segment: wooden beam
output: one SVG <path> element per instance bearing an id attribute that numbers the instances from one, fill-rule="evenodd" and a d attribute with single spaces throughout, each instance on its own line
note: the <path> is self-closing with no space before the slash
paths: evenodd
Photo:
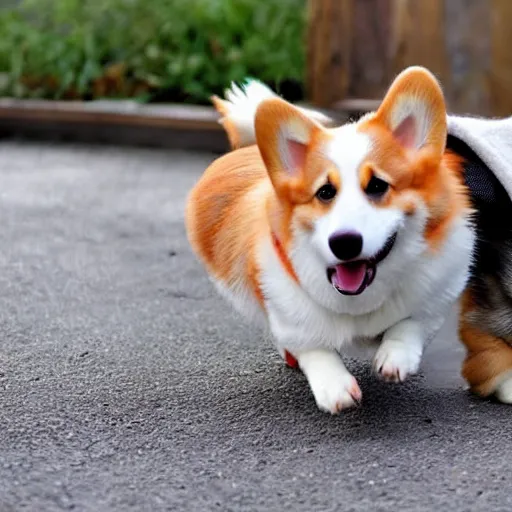
<path id="1" fill-rule="evenodd" d="M 88 102 L 32 100 L 0 99 L 0 119 L 25 119 L 31 122 L 43 121 L 56 122 L 71 122 L 77 124 L 88 124 L 95 123 L 176 128 L 186 130 L 196 129 L 214 131 L 218 131 L 222 129 L 218 122 L 218 114 L 210 107 L 173 105 L 145 105 L 130 101 L 98 101 Z"/>
<path id="2" fill-rule="evenodd" d="M 213 151 L 217 153 L 229 150 L 228 140 L 222 127 L 218 122 L 219 115 L 212 107 L 200 106 L 142 104 L 131 101 L 94 101 L 90 102 L 70 101 L 0 99 L 0 137 L 11 136 L 49 140 L 83 141 L 90 143 L 102 143 L 187 149 Z M 346 112 L 320 109 L 337 124 L 345 122 L 348 116 Z"/>

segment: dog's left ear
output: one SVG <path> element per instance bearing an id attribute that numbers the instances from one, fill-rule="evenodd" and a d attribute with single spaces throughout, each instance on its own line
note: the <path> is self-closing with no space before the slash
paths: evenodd
<path id="1" fill-rule="evenodd" d="M 446 109 L 444 97 L 441 87 L 432 73 L 423 67 L 414 66 L 408 68 L 398 75 L 389 89 L 380 107 L 375 115 L 374 120 L 383 124 L 390 130 L 397 141 L 407 150 L 419 151 L 426 147 L 433 155 L 441 157 L 445 150 L 447 131 Z"/>
<path id="2" fill-rule="evenodd" d="M 271 180 L 278 194 L 287 190 L 300 189 L 304 177 L 307 158 L 320 134 L 323 130 L 319 124 L 288 102 L 279 98 L 274 98 L 263 101 L 258 108 L 255 117 L 255 127 L 257 144 Z"/>

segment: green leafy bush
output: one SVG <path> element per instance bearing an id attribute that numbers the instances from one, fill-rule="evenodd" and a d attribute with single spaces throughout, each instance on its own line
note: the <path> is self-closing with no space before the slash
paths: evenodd
<path id="1" fill-rule="evenodd" d="M 17 8 L 1 9 L 0 17 L 0 94 L 4 96 L 68 99 L 87 99 L 107 97 L 133 97 L 148 101 L 178 101 L 206 103 L 212 93 L 220 93 L 233 80 L 239 81 L 248 76 L 256 77 L 276 88 L 288 85 L 288 96 L 301 97 L 304 61 L 305 0 L 24 0 Z"/>

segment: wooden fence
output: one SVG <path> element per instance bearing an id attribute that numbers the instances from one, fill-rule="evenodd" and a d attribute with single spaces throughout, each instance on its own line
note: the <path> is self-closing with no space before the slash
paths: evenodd
<path id="1" fill-rule="evenodd" d="M 308 65 L 308 77 L 307 82 L 309 99 L 318 106 L 354 109 L 354 105 L 360 105 L 362 110 L 373 107 L 376 99 L 381 98 L 395 75 L 409 65 L 425 65 L 441 80 L 446 96 L 449 110 L 455 113 L 491 116 L 506 116 L 512 114 L 512 0 L 309 0 Z"/>

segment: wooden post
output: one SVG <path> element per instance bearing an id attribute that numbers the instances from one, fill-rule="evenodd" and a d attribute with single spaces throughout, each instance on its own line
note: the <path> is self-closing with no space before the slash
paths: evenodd
<path id="1" fill-rule="evenodd" d="M 437 76 L 443 87 L 449 111 L 453 113 L 486 116 L 508 116 L 512 114 L 512 0 L 309 0 L 310 18 L 308 64 L 308 88 L 311 101 L 322 107 L 337 106 L 345 110 L 348 105 L 367 105 L 373 108 L 375 102 L 369 101 L 381 99 L 394 77 L 405 68 L 412 65 L 424 65 Z"/>
<path id="2" fill-rule="evenodd" d="M 512 2 L 511 0 L 492 0 L 491 5 L 491 49 L 490 90 L 491 106 L 490 110 L 492 115 L 501 117 L 512 115 Z"/>
<path id="3" fill-rule="evenodd" d="M 444 87 L 449 110 L 459 114 L 491 115 L 489 80 L 489 72 L 491 59 L 490 50 L 490 18 L 491 4 L 486 0 L 444 0 L 444 52 L 446 64 L 446 68 L 440 77 Z"/>
<path id="4" fill-rule="evenodd" d="M 489 8 L 487 0 L 430 0 L 425 2 L 420 0 L 395 0 L 394 5 L 392 50 L 390 55 L 394 75 L 410 65 L 423 65 L 435 74 L 442 84 L 449 110 L 456 113 L 485 115 L 489 113 L 489 93 L 487 79 L 487 72 L 490 58 L 489 51 Z"/>
<path id="5" fill-rule="evenodd" d="M 392 17 L 390 35 L 390 41 L 388 57 L 390 61 L 390 80 L 408 66 L 413 65 L 422 65 L 428 68 L 440 78 L 445 78 L 447 68 L 444 41 L 444 0 L 394 0 L 392 4 Z"/>
<path id="6" fill-rule="evenodd" d="M 309 14 L 307 64 L 307 85 L 308 99 L 317 106 L 328 107 L 346 96 L 349 84 L 349 74 L 351 43 L 351 33 L 353 0 L 309 0 L 308 4 Z"/>
<path id="7" fill-rule="evenodd" d="M 388 87 L 391 77 L 389 51 L 391 39 L 392 0 L 355 0 L 353 12 L 349 85 L 348 97 L 372 99 L 381 99 L 383 91 Z"/>

